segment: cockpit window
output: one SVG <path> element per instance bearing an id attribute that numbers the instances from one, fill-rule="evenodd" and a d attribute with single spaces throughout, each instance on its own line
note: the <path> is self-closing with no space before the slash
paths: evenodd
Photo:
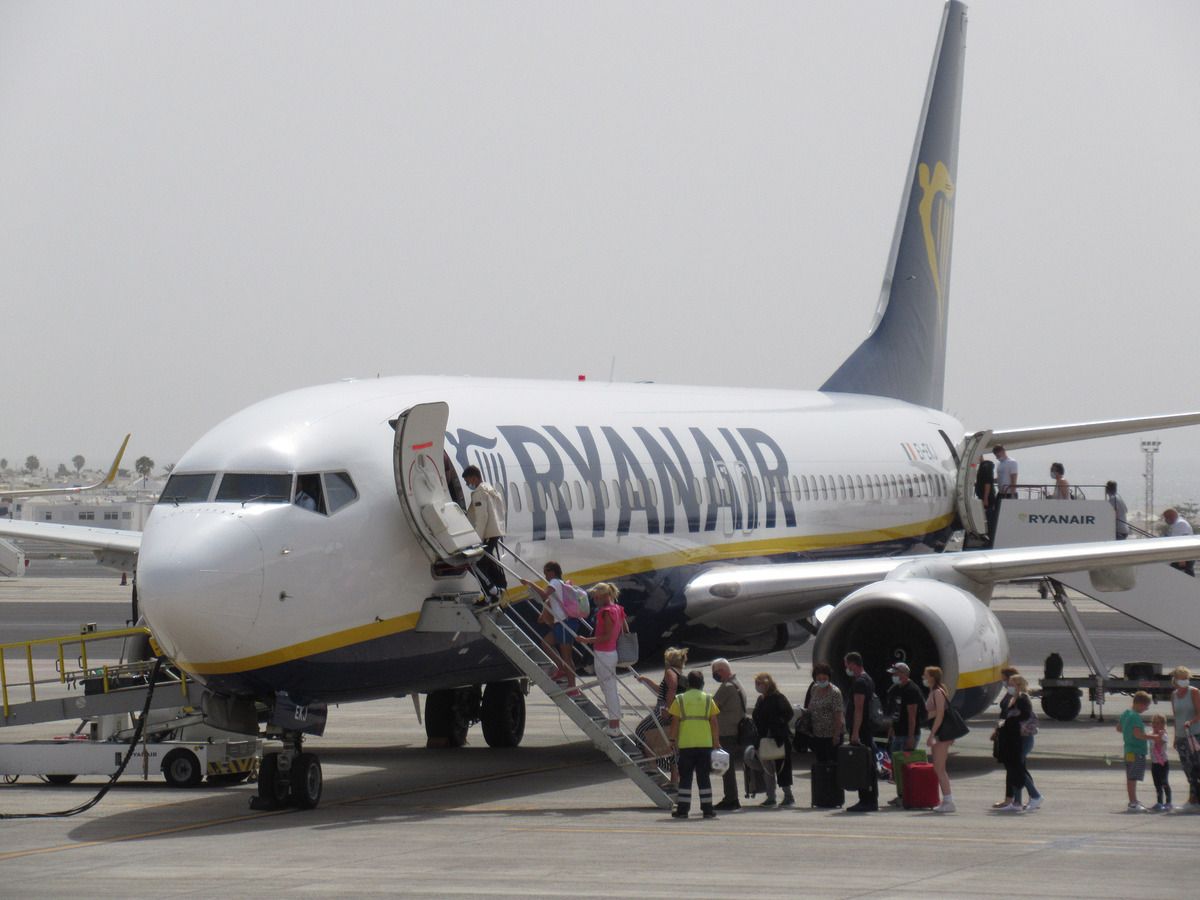
<path id="1" fill-rule="evenodd" d="M 326 472 L 324 476 L 326 491 L 326 501 L 330 515 L 359 497 L 357 491 L 348 473 L 344 472 Z"/>
<path id="2" fill-rule="evenodd" d="M 319 473 L 298 474 L 296 481 L 296 490 L 293 503 L 300 508 L 323 515 L 327 513 L 321 482 L 321 477 Z"/>
<path id="3" fill-rule="evenodd" d="M 206 502 L 208 499 L 216 473 L 177 473 L 171 475 L 157 502 L 174 504 Z"/>
<path id="4" fill-rule="evenodd" d="M 226 473 L 222 476 L 215 500 L 222 501 L 281 503 L 288 503 L 291 498 L 292 476 L 288 474 L 250 473 Z"/>

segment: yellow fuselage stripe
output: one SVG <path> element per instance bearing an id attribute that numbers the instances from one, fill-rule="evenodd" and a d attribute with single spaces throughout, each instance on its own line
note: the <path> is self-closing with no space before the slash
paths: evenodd
<path id="1" fill-rule="evenodd" d="M 575 583 L 586 584 L 694 564 L 777 555 L 843 546 L 855 546 L 918 536 L 936 531 L 950 523 L 951 515 L 893 528 L 858 532 L 739 542 L 695 547 L 663 554 L 636 557 L 570 573 Z M 238 674 L 289 662 L 414 629 L 420 616 L 418 612 L 347 629 L 274 650 L 243 658 L 216 662 L 193 662 L 176 659 L 175 663 L 190 673 L 200 675 Z M 524 593 L 524 587 L 508 590 L 508 599 L 514 599 Z"/>

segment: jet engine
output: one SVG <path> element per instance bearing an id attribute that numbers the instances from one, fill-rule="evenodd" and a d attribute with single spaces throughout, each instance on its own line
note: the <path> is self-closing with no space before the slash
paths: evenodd
<path id="1" fill-rule="evenodd" d="M 891 683 L 886 669 L 895 662 L 906 661 L 919 684 L 925 666 L 940 666 L 954 705 L 966 718 L 978 714 L 990 705 L 1000 691 L 1000 668 L 1010 662 L 1007 638 L 996 616 L 971 593 L 951 584 L 922 577 L 881 580 L 855 591 L 837 605 L 822 624 L 814 641 L 813 660 L 829 662 L 840 676 L 843 669 L 842 660 L 847 651 L 861 652 L 867 670 L 881 690 Z"/>

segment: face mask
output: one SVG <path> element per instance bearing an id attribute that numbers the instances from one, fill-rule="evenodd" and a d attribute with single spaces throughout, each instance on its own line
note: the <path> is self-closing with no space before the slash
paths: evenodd
<path id="1" fill-rule="evenodd" d="M 925 687 L 931 689 L 932 687 L 932 682 L 928 679 L 923 679 L 923 683 Z"/>
<path id="2" fill-rule="evenodd" d="M 816 683 L 822 687 L 828 686 L 829 682 L 828 678 L 818 678 Z"/>
<path id="3" fill-rule="evenodd" d="M 1181 688 L 1185 688 L 1189 687 L 1190 682 L 1186 679 L 1179 679 L 1175 681 L 1175 685 Z"/>
<path id="4" fill-rule="evenodd" d="M 719 673 L 713 672 L 712 675 L 713 680 L 719 683 L 723 680 L 721 675 Z"/>
<path id="5" fill-rule="evenodd" d="M 765 694 L 766 690 L 766 685 L 756 685 L 756 692 L 760 694 Z"/>
<path id="6" fill-rule="evenodd" d="M 1006 687 L 1006 691 L 1008 695 L 1013 696 L 1017 695 L 1017 690 L 1015 686 L 1011 686 Z"/>
<path id="7" fill-rule="evenodd" d="M 852 678 L 856 676 L 853 670 L 847 667 L 845 670 L 847 676 Z"/>
<path id="8" fill-rule="evenodd" d="M 900 677 L 897 675 L 892 675 L 891 677 L 892 683 L 896 685 L 900 684 Z"/>

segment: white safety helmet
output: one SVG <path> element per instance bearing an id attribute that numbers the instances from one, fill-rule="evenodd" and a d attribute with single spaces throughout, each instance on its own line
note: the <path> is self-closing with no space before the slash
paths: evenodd
<path id="1" fill-rule="evenodd" d="M 711 754 L 711 769 L 713 773 L 720 775 L 724 774 L 729 769 L 730 763 L 730 757 L 727 751 L 720 749 L 714 749 Z"/>

